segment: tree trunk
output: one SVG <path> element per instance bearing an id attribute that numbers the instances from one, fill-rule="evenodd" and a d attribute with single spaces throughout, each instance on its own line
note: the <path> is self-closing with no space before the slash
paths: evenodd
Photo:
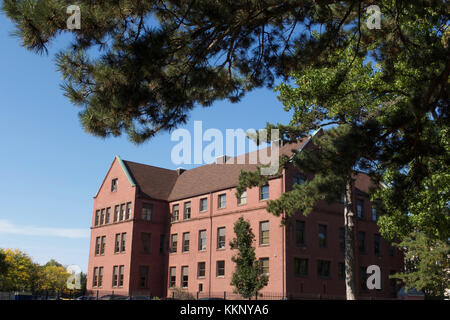
<path id="1" fill-rule="evenodd" d="M 345 238 L 345 251 L 344 255 L 345 263 L 345 274 L 346 292 L 346 296 L 347 300 L 356 300 L 355 283 L 354 254 L 354 215 L 352 195 L 353 185 L 353 181 L 351 176 L 347 181 L 344 199 L 344 216 Z"/>

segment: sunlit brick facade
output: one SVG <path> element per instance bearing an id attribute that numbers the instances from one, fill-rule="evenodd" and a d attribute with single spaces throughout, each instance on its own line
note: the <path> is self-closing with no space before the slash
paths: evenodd
<path id="1" fill-rule="evenodd" d="M 329 204 L 318 203 L 315 210 L 307 217 L 300 214 L 291 218 L 285 226 L 281 226 L 281 218 L 268 213 L 265 208 L 268 200 L 280 197 L 282 193 L 291 189 L 293 184 L 312 177 L 302 175 L 289 166 L 279 175 L 270 179 L 267 187 L 249 189 L 239 202 L 234 195 L 240 170 L 254 170 L 257 165 L 245 164 L 211 164 L 188 170 L 169 170 L 122 160 L 116 156 L 94 201 L 87 287 L 90 294 L 142 294 L 163 297 L 170 295 L 172 287 L 180 287 L 196 296 L 220 295 L 233 292 L 230 282 L 234 268 L 231 258 L 235 253 L 230 248 L 229 243 L 234 236 L 233 225 L 241 215 L 250 222 L 255 238 L 256 257 L 260 260 L 261 270 L 269 275 L 269 283 L 260 293 L 269 297 L 316 298 L 345 298 L 345 284 L 342 276 L 344 260 L 341 229 L 344 223 L 342 203 Z M 353 193 L 355 209 L 361 216 L 356 219 L 355 234 L 355 260 L 358 297 L 377 298 L 395 298 L 396 287 L 388 274 L 402 270 L 403 256 L 379 236 L 376 218 L 367 194 L 370 184 L 369 177 L 359 172 L 355 177 L 355 188 Z M 370 265 L 377 265 L 381 267 L 382 290 L 368 290 L 364 285 L 365 269 Z M 293 148 L 299 149 L 306 146 L 309 140 L 305 139 L 294 145 L 282 147 L 281 151 L 288 155 Z"/>

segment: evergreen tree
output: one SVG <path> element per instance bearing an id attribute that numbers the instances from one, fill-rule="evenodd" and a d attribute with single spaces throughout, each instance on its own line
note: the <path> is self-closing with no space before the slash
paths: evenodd
<path id="1" fill-rule="evenodd" d="M 232 261 L 237 265 L 232 277 L 231 285 L 235 287 L 235 292 L 240 294 L 242 297 L 250 299 L 250 298 L 255 296 L 268 282 L 268 277 L 262 274 L 258 260 L 256 260 L 255 250 L 253 246 L 253 242 L 255 237 L 250 226 L 249 222 L 240 217 L 235 223 L 234 226 L 235 238 L 230 243 L 231 249 L 238 250 L 238 253 L 232 257 Z"/>
<path id="2" fill-rule="evenodd" d="M 443 297 L 445 289 L 449 289 L 449 266 L 450 212 L 450 168 L 449 157 L 445 155 L 438 157 L 422 157 L 417 160 L 423 162 L 426 175 L 420 184 L 414 181 L 410 166 L 404 170 L 387 170 L 382 177 L 382 181 L 385 187 L 378 189 L 374 196 L 382 200 L 379 209 L 382 214 L 378 221 L 380 232 L 387 240 L 400 242 L 397 246 L 405 252 L 406 270 L 391 277 L 400 279 L 409 288 L 414 288 L 425 291 L 425 295 Z M 447 151 L 447 155 L 450 151 L 450 141 L 448 137 L 449 130 L 448 125 L 435 126 L 427 127 L 436 134 L 436 139 Z"/>
<path id="3" fill-rule="evenodd" d="M 401 242 L 397 245 L 401 248 L 405 250 L 406 271 L 395 275 L 393 277 L 401 280 L 405 285 L 405 293 L 411 288 L 424 291 L 425 296 L 443 298 L 446 294 L 447 298 L 450 294 L 449 290 L 450 276 L 450 246 L 448 242 L 432 238 L 423 233 L 417 233 L 413 232 Z"/>
<path id="4" fill-rule="evenodd" d="M 365 103 L 373 101 L 396 106 L 395 111 L 371 110 L 384 118 L 384 139 L 396 138 L 399 131 L 419 132 L 424 114 L 431 113 L 438 119 L 447 114 L 442 105 L 448 97 L 448 77 L 450 70 L 448 47 L 448 5 L 446 1 L 426 0 L 413 2 L 398 0 L 369 1 L 227 0 L 223 1 L 201 0 L 136 1 L 132 0 L 77 0 L 81 13 L 81 30 L 67 30 L 67 7 L 73 2 L 66 0 L 4 0 L 2 9 L 16 26 L 15 33 L 22 41 L 23 46 L 38 53 L 46 52 L 49 45 L 62 32 L 73 32 L 74 37 L 69 48 L 57 55 L 57 65 L 64 79 L 63 87 L 67 96 L 73 103 L 82 107 L 80 115 L 82 124 L 87 131 L 98 136 L 119 135 L 126 131 L 132 141 L 143 142 L 162 130 L 170 130 L 185 122 L 191 109 L 197 105 L 210 106 L 215 100 L 226 99 L 236 103 L 246 92 L 258 87 L 273 85 L 278 76 L 288 77 L 292 71 L 310 71 L 310 76 L 306 80 L 314 80 L 314 71 L 328 68 L 329 75 L 314 100 L 317 107 L 331 99 L 342 102 L 342 110 L 334 114 L 334 119 L 346 119 L 358 113 L 345 108 L 346 102 L 365 110 Z M 377 65 L 378 75 L 373 82 L 358 81 L 359 60 L 371 59 Z M 380 29 L 372 29 L 366 9 L 375 4 L 382 12 Z M 321 108 L 316 108 L 317 119 L 309 123 L 316 127 L 320 122 Z M 347 57 L 342 60 L 341 52 L 346 52 Z M 354 86 L 342 86 L 351 82 Z"/>
<path id="5" fill-rule="evenodd" d="M 347 299 L 356 299 L 355 285 L 354 244 L 354 201 L 353 197 L 354 183 L 357 174 L 354 170 L 361 156 L 359 146 L 361 142 L 360 135 L 356 134 L 349 124 L 318 132 L 312 139 L 311 145 L 299 152 L 295 149 L 292 159 L 282 158 L 280 172 L 286 165 L 291 164 L 299 171 L 305 173 L 314 173 L 314 178 L 300 185 L 296 184 L 292 191 L 285 192 L 277 199 L 267 201 L 267 211 L 282 218 L 282 223 L 288 222 L 289 218 L 299 213 L 307 215 L 313 210 L 319 201 L 332 202 L 340 201 L 344 195 L 344 210 L 343 219 L 345 230 L 345 266 Z M 236 195 L 238 198 L 245 189 L 257 186 L 261 186 L 267 183 L 268 177 L 260 174 L 259 170 L 255 172 L 241 172 L 237 189 Z"/>

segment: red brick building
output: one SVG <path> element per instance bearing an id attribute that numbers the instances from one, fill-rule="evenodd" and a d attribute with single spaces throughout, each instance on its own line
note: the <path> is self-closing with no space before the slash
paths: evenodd
<path id="1" fill-rule="evenodd" d="M 267 186 L 249 189 L 239 201 L 234 196 L 240 170 L 255 170 L 256 164 L 231 164 L 236 158 L 228 159 L 225 164 L 213 164 L 201 166 L 190 170 L 170 170 L 122 160 L 116 156 L 94 200 L 87 289 L 92 294 L 140 294 L 162 296 L 170 295 L 170 287 L 181 287 L 195 295 L 214 295 L 233 292 L 230 282 L 234 268 L 231 258 L 235 253 L 229 248 L 229 243 L 234 236 L 233 224 L 241 216 L 250 221 L 255 237 L 256 254 L 260 262 L 262 271 L 269 275 L 268 285 L 260 292 L 267 297 L 313 297 L 345 298 L 343 239 L 343 203 L 318 203 L 315 210 L 307 217 L 300 214 L 290 219 L 286 226 L 280 226 L 280 219 L 265 211 L 267 199 L 276 199 L 284 192 L 290 190 L 293 184 L 312 177 L 302 175 L 289 165 L 279 176 L 271 178 Z M 389 274 L 402 269 L 403 259 L 400 253 L 380 237 L 376 223 L 376 213 L 368 199 L 368 190 L 371 182 L 368 176 L 362 173 L 355 173 L 354 205 L 358 215 L 355 228 L 355 259 L 357 275 L 358 297 L 392 298 L 397 290 L 394 282 L 388 278 Z M 381 267 L 382 290 L 368 290 L 365 286 L 366 267 L 370 265 L 377 265 Z M 307 147 L 308 138 L 295 144 L 282 146 L 279 152 L 292 155 L 292 150 Z"/>

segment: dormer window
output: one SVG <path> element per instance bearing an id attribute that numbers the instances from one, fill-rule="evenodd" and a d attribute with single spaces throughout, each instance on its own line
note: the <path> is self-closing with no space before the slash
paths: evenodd
<path id="1" fill-rule="evenodd" d="M 115 192 L 117 191 L 117 187 L 118 179 L 116 178 L 117 179 L 112 179 L 111 188 L 111 192 Z"/>

